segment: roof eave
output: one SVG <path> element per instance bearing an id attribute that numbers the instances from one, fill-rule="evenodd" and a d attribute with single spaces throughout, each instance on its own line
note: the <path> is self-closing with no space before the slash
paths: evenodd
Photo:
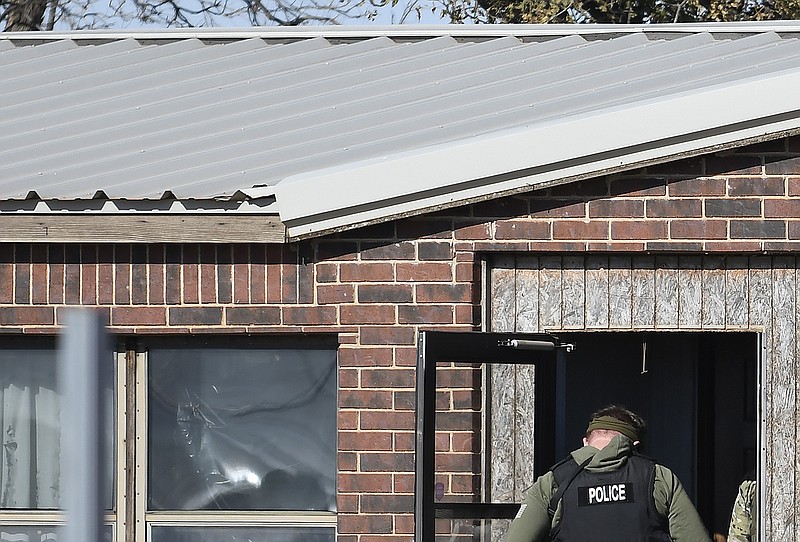
<path id="1" fill-rule="evenodd" d="M 300 239 L 384 220 L 388 217 L 408 216 L 429 210 L 455 206 L 500 195 L 539 189 L 569 181 L 637 167 L 754 141 L 769 139 L 800 130 L 800 101 L 790 89 L 800 89 L 800 74 L 788 72 L 767 78 L 747 80 L 702 91 L 615 108 L 597 113 L 403 154 L 393 155 L 342 168 L 334 168 L 288 178 L 276 185 L 276 196 L 289 239 Z M 306 196 L 325 186 L 337 186 L 336 192 L 325 199 Z"/>

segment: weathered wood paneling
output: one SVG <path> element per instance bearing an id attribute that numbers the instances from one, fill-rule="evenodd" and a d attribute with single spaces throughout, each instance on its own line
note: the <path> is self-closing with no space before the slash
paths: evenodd
<path id="1" fill-rule="evenodd" d="M 800 374 L 800 306 L 798 302 L 799 260 L 793 257 L 747 256 L 704 256 L 591 255 L 587 256 L 517 256 L 513 261 L 503 260 L 492 276 L 491 329 L 533 332 L 572 330 L 750 330 L 760 332 L 765 345 L 764 374 L 766 429 L 762 437 L 766 455 L 766 518 L 767 540 L 800 541 L 800 519 L 795 511 L 800 503 L 800 458 L 797 441 L 800 431 L 796 388 Z M 532 435 L 533 428 L 532 375 L 513 372 L 493 380 L 494 390 L 518 389 L 522 379 L 527 387 L 524 402 L 501 393 L 502 401 L 512 401 L 513 415 L 504 414 L 503 422 Z M 493 441 L 493 453 L 505 456 L 513 467 L 516 482 L 493 480 L 492 492 L 514 486 L 514 498 L 518 499 L 518 487 L 530 485 L 530 473 L 519 465 L 532 455 L 533 439 L 507 436 Z M 508 311 L 509 296 L 516 296 L 515 310 Z M 499 449 L 509 444 L 510 438 L 515 450 Z M 491 464 L 503 461 L 496 455 Z"/>

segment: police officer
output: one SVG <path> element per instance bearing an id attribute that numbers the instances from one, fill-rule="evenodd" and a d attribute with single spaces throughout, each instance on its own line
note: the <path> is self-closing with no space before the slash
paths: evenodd
<path id="1" fill-rule="evenodd" d="M 740 485 L 736 499 L 733 507 L 729 529 L 728 538 L 728 542 L 757 542 L 758 538 L 758 506 L 757 495 L 758 491 L 755 479 L 755 473 L 753 471 Z"/>
<path id="2" fill-rule="evenodd" d="M 635 453 L 634 449 L 646 430 L 646 425 L 638 415 L 618 405 L 611 405 L 593 413 L 583 441 L 583 446 L 538 479 L 530 489 L 506 537 L 505 542 L 658 542 L 665 541 L 688 542 L 710 542 L 710 538 L 688 496 L 677 478 L 669 469 Z"/>

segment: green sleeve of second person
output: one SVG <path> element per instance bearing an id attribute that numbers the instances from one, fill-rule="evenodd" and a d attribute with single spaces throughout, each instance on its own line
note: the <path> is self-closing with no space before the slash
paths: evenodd
<path id="1" fill-rule="evenodd" d="M 670 535 L 674 542 L 710 542 L 710 538 L 692 502 L 675 474 L 667 468 L 660 465 L 656 465 L 654 489 L 654 498 L 657 511 L 668 518 L 669 529 Z"/>

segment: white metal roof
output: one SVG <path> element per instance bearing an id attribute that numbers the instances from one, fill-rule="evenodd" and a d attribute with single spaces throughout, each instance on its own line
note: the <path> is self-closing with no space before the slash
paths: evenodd
<path id="1" fill-rule="evenodd" d="M 264 29 L 0 34 L 0 212 L 102 211 L 107 212 L 219 212 L 278 213 L 293 239 L 482 199 L 799 131 L 800 123 L 800 24 L 787 22 L 708 25 L 616 26 L 482 26 Z"/>

